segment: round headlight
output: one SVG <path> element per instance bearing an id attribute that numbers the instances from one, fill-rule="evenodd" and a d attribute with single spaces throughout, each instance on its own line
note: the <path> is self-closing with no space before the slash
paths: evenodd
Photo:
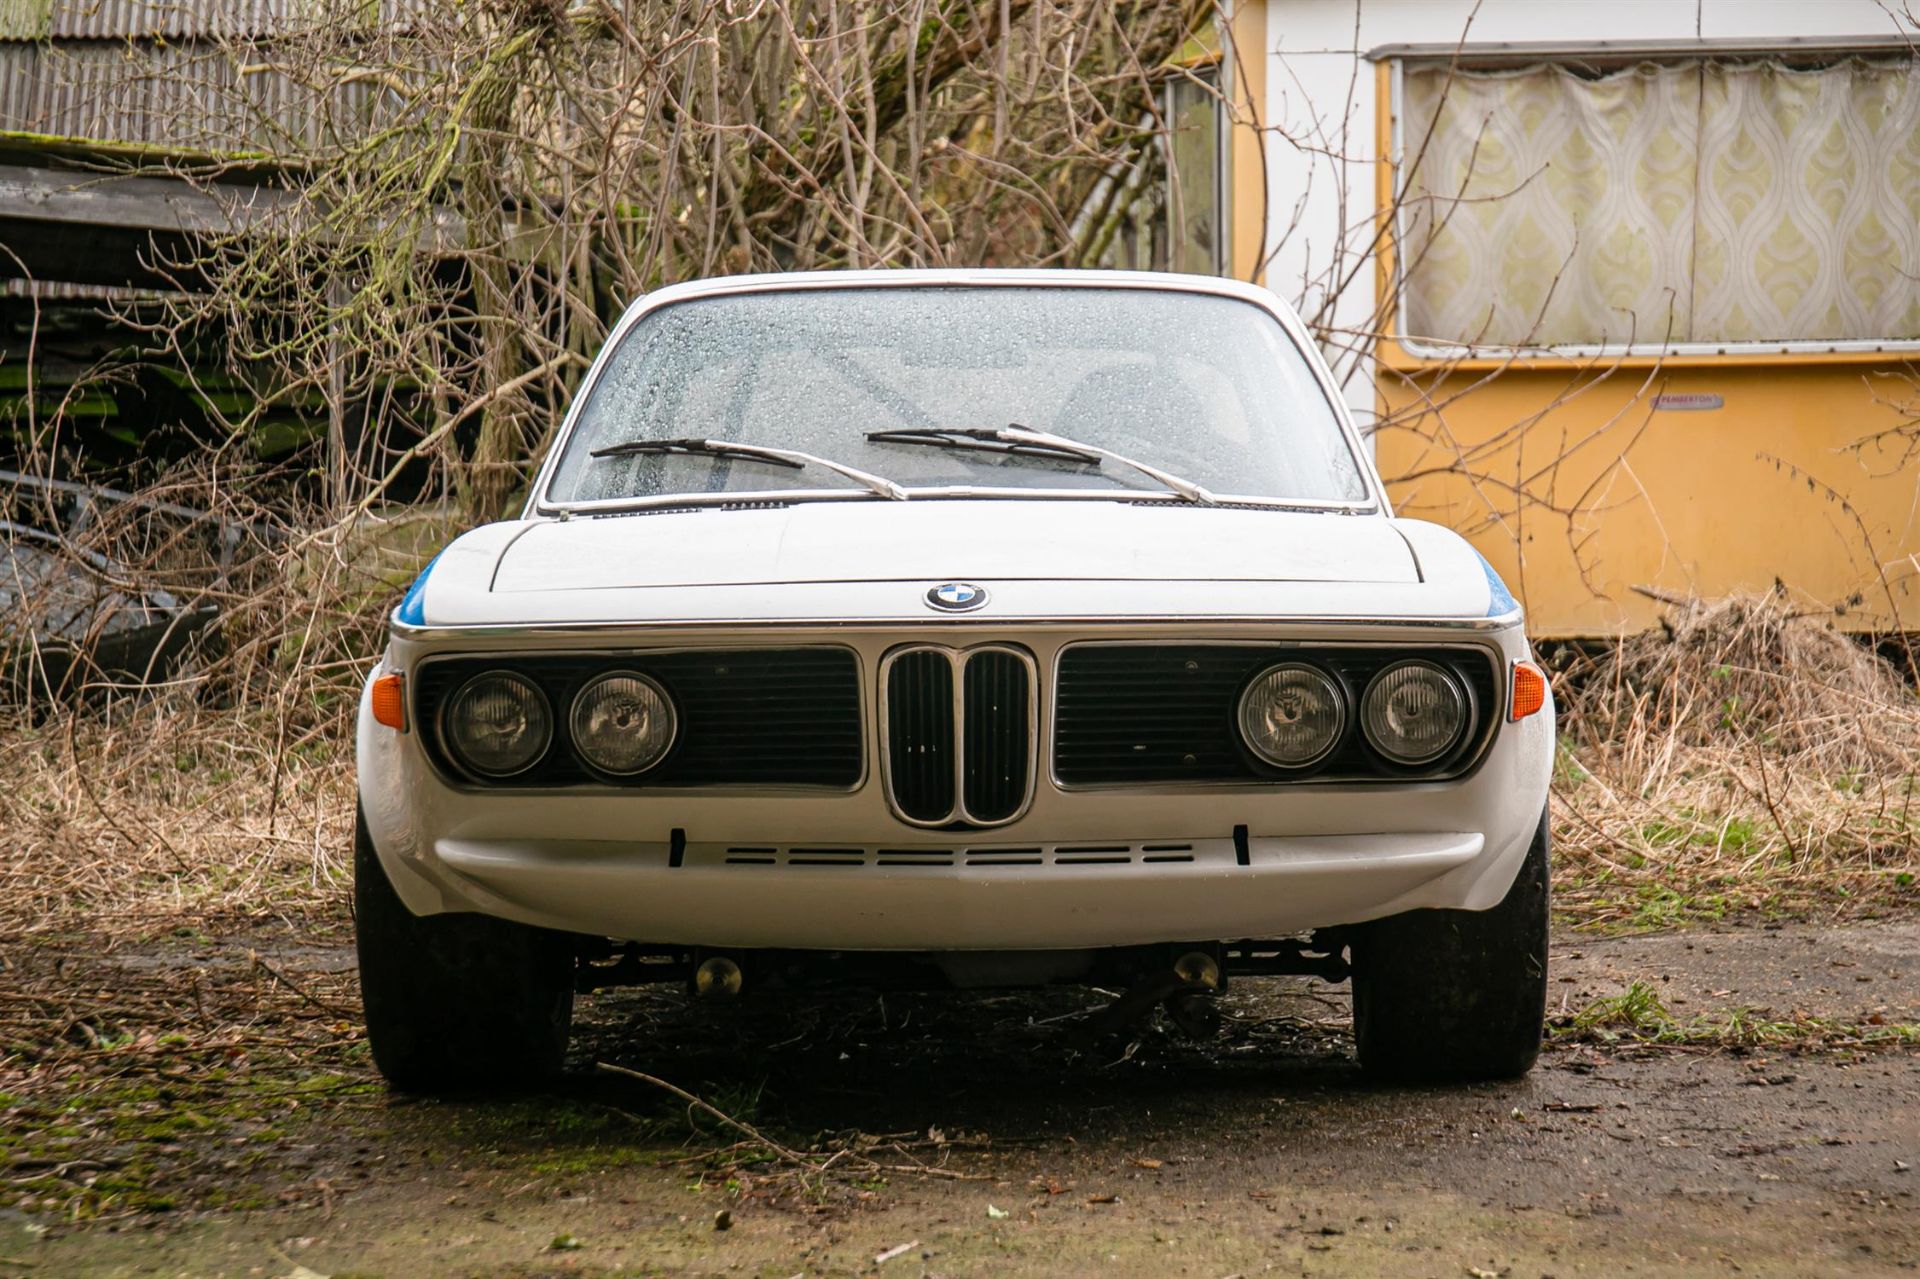
<path id="1" fill-rule="evenodd" d="M 475 676 L 460 687 L 448 701 L 442 719 L 444 741 L 459 764 L 475 774 L 496 778 L 512 776 L 532 767 L 545 752 L 552 738 L 552 717 L 545 694 L 526 677 L 507 671 L 490 671 Z"/>
<path id="2" fill-rule="evenodd" d="M 1239 727 L 1246 744 L 1260 758 L 1277 767 L 1298 768 L 1317 763 L 1335 748 L 1345 727 L 1347 712 L 1345 693 L 1333 677 L 1316 667 L 1297 662 L 1268 667 L 1253 679 L 1241 697 L 1238 714 Z"/>
<path id="3" fill-rule="evenodd" d="M 1413 766 L 1434 762 L 1453 748 L 1467 727 L 1469 708 L 1467 694 L 1456 677 L 1438 665 L 1424 660 L 1405 660 L 1379 671 L 1368 685 L 1362 701 L 1361 722 L 1367 740 L 1380 754 L 1399 764 Z"/>
<path id="4" fill-rule="evenodd" d="M 677 724 L 675 709 L 665 690 L 652 678 L 635 672 L 616 672 L 599 677 L 580 691 L 573 701 L 569 722 L 574 747 L 585 762 L 600 772 L 616 776 L 634 776 L 660 763 L 674 741 Z"/>

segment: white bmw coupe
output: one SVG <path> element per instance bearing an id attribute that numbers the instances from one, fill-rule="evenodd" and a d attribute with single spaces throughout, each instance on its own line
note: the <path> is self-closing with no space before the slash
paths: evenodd
<path id="1" fill-rule="evenodd" d="M 664 288 L 631 307 L 593 365 L 517 518 L 474 529 L 448 545 L 404 596 L 359 710 L 356 916 L 368 1035 L 377 1065 L 397 1087 L 425 1088 L 526 1079 L 561 1065 L 576 991 L 665 979 L 712 997 L 819 981 L 976 987 L 1081 982 L 1130 986 L 1135 1006 L 1194 1006 L 1235 976 L 1298 972 L 1352 982 L 1359 1065 L 1386 1079 L 1490 1078 L 1526 1072 L 1540 1047 L 1546 984 L 1551 701 L 1514 600 L 1475 549 L 1444 527 L 1396 518 L 1328 371 L 1296 316 L 1266 290 L 1216 279 L 1101 271 L 904 271 L 737 277 Z"/>

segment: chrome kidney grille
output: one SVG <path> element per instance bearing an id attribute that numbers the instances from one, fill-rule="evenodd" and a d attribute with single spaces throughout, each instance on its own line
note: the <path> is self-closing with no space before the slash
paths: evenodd
<path id="1" fill-rule="evenodd" d="M 913 646 L 891 652 L 882 664 L 882 721 L 886 791 L 895 813 L 910 824 L 921 826 L 994 826 L 1013 821 L 1025 811 L 1033 790 L 1037 717 L 1034 661 L 1023 650 L 994 645 L 962 650 L 936 646 Z"/>

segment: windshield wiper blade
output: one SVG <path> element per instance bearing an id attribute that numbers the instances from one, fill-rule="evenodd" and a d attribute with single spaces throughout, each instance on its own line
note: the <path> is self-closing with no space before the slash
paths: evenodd
<path id="1" fill-rule="evenodd" d="M 1067 448 L 1054 445 L 1037 445 L 1002 439 L 1000 428 L 913 428 L 888 429 L 869 432 L 864 437 L 867 441 L 913 444 L 936 444 L 956 449 L 1035 457 L 1097 465 L 1101 459 L 1097 453 L 1077 447 Z"/>
<path id="2" fill-rule="evenodd" d="M 674 454 L 745 458 L 794 469 L 815 465 L 854 480 L 875 494 L 891 500 L 908 500 L 907 490 L 895 482 L 851 466 L 804 452 L 723 440 L 691 438 L 632 440 L 592 450 L 589 456 L 595 459 L 652 454 Z"/>
<path id="3" fill-rule="evenodd" d="M 674 454 L 743 457 L 793 469 L 803 469 L 804 463 L 793 459 L 773 456 L 755 447 L 722 441 L 691 438 L 632 440 L 592 450 L 588 456 L 594 458 L 619 457 L 649 454 Z"/>
<path id="4" fill-rule="evenodd" d="M 992 441 L 1007 446 L 1007 452 L 1095 463 L 1107 459 L 1149 476 L 1183 500 L 1206 505 L 1217 505 L 1217 499 L 1204 487 L 1139 460 L 1082 441 L 1031 429 L 1015 422 L 1004 428 L 909 428 L 868 433 L 868 440 L 889 440 L 902 443 L 923 443 L 961 449 L 993 447 Z"/>

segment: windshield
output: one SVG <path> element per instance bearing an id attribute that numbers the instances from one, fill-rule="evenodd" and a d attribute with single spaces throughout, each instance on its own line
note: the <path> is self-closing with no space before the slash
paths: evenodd
<path id="1" fill-rule="evenodd" d="M 1165 493 L 1149 475 L 1098 460 L 866 439 L 875 430 L 1022 427 L 1058 434 L 1151 464 L 1222 495 L 1323 502 L 1363 501 L 1367 488 L 1332 409 L 1301 352 L 1273 316 L 1249 302 L 1192 292 L 1125 288 L 1001 287 L 871 287 L 757 292 L 684 301 L 649 314 L 624 336 L 584 404 L 546 495 L 553 503 L 806 489 L 863 490 L 828 468 L 781 469 L 739 456 L 617 450 L 626 441 L 707 438 L 796 450 L 868 471 L 908 487 Z"/>

